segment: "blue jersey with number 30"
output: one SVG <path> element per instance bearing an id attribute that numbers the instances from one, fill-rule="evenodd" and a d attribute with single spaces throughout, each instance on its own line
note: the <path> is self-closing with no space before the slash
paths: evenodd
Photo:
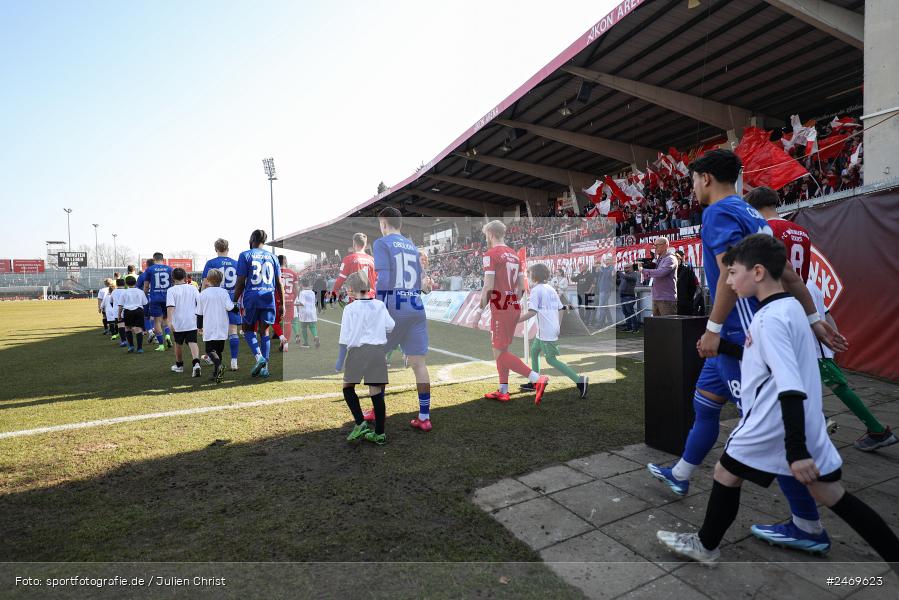
<path id="1" fill-rule="evenodd" d="M 144 282 L 149 282 L 149 292 L 147 295 L 149 302 L 166 302 L 166 296 L 168 288 L 172 286 L 172 267 L 162 264 L 155 264 L 148 267 L 141 276 Z"/>
<path id="2" fill-rule="evenodd" d="M 424 317 L 420 295 L 422 278 L 419 251 L 413 242 L 400 234 L 391 234 L 374 241 L 372 248 L 377 276 L 376 285 L 378 296 L 386 305 L 390 313 L 395 319 L 397 315 L 412 315 Z"/>
<path id="3" fill-rule="evenodd" d="M 210 270 L 217 269 L 223 272 L 223 280 L 220 287 L 227 290 L 232 301 L 234 297 L 234 291 L 237 279 L 237 261 L 226 256 L 224 257 L 217 257 L 207 261 L 201 277 L 206 278 Z"/>
<path id="4" fill-rule="evenodd" d="M 245 289 L 243 293 L 243 302 L 245 307 L 268 308 L 275 308 L 275 294 L 276 282 L 280 276 L 280 267 L 276 258 L 269 252 L 261 248 L 246 250 L 241 253 L 237 262 L 237 277 L 245 277 Z"/>
<path id="5" fill-rule="evenodd" d="M 766 220 L 751 206 L 738 196 L 732 195 L 722 199 L 705 209 L 702 214 L 702 225 L 700 233 L 702 241 L 703 263 L 712 301 L 714 303 L 718 281 L 721 274 L 715 257 L 738 243 L 747 236 L 758 233 L 766 233 L 771 235 L 772 231 Z M 743 345 L 753 316 L 759 306 L 756 298 L 738 298 L 736 305 L 726 319 L 721 332 L 721 337 L 729 341 Z"/>

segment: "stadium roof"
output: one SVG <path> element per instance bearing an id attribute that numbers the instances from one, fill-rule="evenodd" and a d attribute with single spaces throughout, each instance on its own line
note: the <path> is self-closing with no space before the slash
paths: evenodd
<path id="1" fill-rule="evenodd" d="M 546 200 L 572 187 L 578 190 L 605 174 L 614 174 L 634 163 L 642 168 L 646 158 L 671 146 L 684 149 L 722 136 L 727 129 L 739 129 L 753 116 L 768 129 L 785 125 L 792 113 L 806 120 L 861 110 L 864 55 L 859 43 L 828 33 L 776 7 L 773 0 L 702 0 L 697 8 L 688 8 L 688 0 L 625 0 L 420 169 L 406 179 L 327 222 L 281 237 L 273 243 L 288 249 L 315 253 L 349 245 L 348 224 L 339 225 L 345 217 L 372 216 L 389 204 L 412 216 L 446 217 L 495 215 L 527 201 L 544 211 Z M 832 6 L 863 16 L 864 0 L 827 0 Z"/>

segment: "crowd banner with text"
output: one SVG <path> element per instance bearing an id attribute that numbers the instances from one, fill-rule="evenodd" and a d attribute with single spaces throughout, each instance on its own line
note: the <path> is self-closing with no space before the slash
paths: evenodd
<path id="1" fill-rule="evenodd" d="M 64 268 L 78 268 L 87 266 L 87 253 L 85 252 L 59 251 L 57 255 L 57 266 Z"/>

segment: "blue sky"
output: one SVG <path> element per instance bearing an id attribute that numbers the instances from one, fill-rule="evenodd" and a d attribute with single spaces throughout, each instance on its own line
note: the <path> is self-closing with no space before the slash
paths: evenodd
<path id="1" fill-rule="evenodd" d="M 143 255 L 191 248 L 204 257 L 212 254 L 212 241 L 220 236 L 232 240 L 232 249 L 243 249 L 252 228 L 270 229 L 268 186 L 260 159 L 273 155 L 280 179 L 275 182 L 276 236 L 326 220 L 373 195 L 380 180 L 390 185 L 408 176 L 420 162 L 427 161 L 586 30 L 616 3 L 610 0 L 566 2 L 457 0 L 445 3 L 385 2 L 6 2 L 0 3 L 0 140 L 0 258 L 43 257 L 46 239 L 66 239 L 64 206 L 72 208 L 72 246 L 94 243 L 93 223 L 100 223 L 100 243 L 117 240 Z"/>

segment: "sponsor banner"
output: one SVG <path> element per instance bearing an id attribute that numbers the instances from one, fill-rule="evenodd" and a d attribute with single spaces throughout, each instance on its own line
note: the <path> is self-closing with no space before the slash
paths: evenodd
<path id="1" fill-rule="evenodd" d="M 613 245 L 613 241 L 609 239 L 596 239 L 577 242 L 573 242 L 570 247 L 572 253 L 600 252 L 609 250 Z"/>
<path id="2" fill-rule="evenodd" d="M 453 322 L 454 318 L 470 294 L 470 292 L 464 291 L 446 291 L 436 290 L 428 294 L 423 296 L 424 303 L 427 319 L 449 323 Z"/>
<path id="3" fill-rule="evenodd" d="M 465 300 L 453 319 L 451 323 L 465 327 L 473 327 L 480 301 L 481 291 L 468 292 L 468 296 Z M 481 315 L 480 319 L 477 323 L 477 328 L 483 331 L 490 332 L 491 306 L 488 304 Z M 524 323 L 520 323 L 516 326 L 515 337 L 523 337 L 525 325 Z M 536 335 L 537 328 L 536 319 L 532 319 L 530 324 L 530 337 Z"/>
<path id="4" fill-rule="evenodd" d="M 30 274 L 37 273 L 41 273 L 45 272 L 45 261 L 42 259 L 12 259 L 12 270 L 16 273 L 26 273 Z"/>
<path id="5" fill-rule="evenodd" d="M 677 240 L 680 236 L 679 229 L 667 229 L 669 230 L 656 231 L 637 234 L 637 243 L 643 243 L 647 241 L 651 242 L 660 237 L 664 237 L 671 241 Z"/>
<path id="6" fill-rule="evenodd" d="M 173 268 L 181 268 L 188 272 L 193 271 L 193 259 L 189 258 L 170 258 L 165 261 L 167 265 Z"/>
<path id="7" fill-rule="evenodd" d="M 679 228 L 680 237 L 695 236 L 699 235 L 700 231 L 700 225 L 693 225 L 695 226 L 683 227 Z"/>
<path id="8" fill-rule="evenodd" d="M 13 272 L 12 269 L 12 259 L 0 259 L 0 273 L 9 273 Z"/>
<path id="9" fill-rule="evenodd" d="M 817 247 L 812 244 L 808 278 L 823 292 L 825 306 L 829 311 L 833 306 L 843 290 L 843 285 L 830 263 Z"/>
<path id="10" fill-rule="evenodd" d="M 60 251 L 57 255 L 57 266 L 64 268 L 83 267 L 87 267 L 87 252 Z"/>

